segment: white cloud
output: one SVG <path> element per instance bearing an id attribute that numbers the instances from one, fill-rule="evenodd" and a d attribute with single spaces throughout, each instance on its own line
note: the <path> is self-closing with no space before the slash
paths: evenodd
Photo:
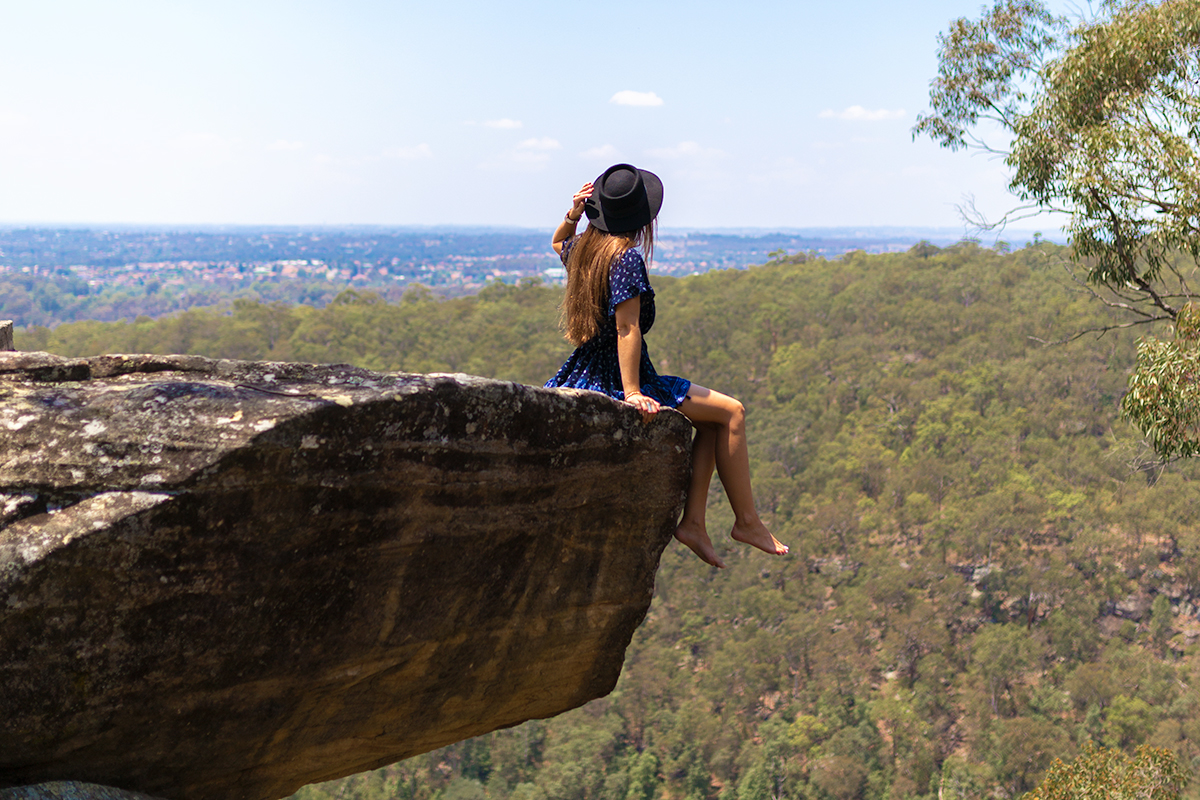
<path id="1" fill-rule="evenodd" d="M 581 158 L 596 160 L 609 160 L 618 158 L 618 150 L 610 144 L 594 147 L 584 151 L 579 154 Z"/>
<path id="2" fill-rule="evenodd" d="M 208 150 L 229 147 L 230 141 L 216 134 L 205 132 L 198 132 L 179 135 L 175 140 L 176 144 L 185 148 L 197 150 Z"/>
<path id="3" fill-rule="evenodd" d="M 412 160 L 432 157 L 432 151 L 429 145 L 424 142 L 415 146 L 390 148 L 384 151 L 385 157 L 407 160 Z"/>
<path id="4" fill-rule="evenodd" d="M 509 164 L 519 164 L 535 166 L 545 166 L 550 160 L 550 154 L 543 152 L 535 152 L 519 150 L 515 150 L 507 154 L 503 157 Z"/>
<path id="5" fill-rule="evenodd" d="M 499 154 L 494 158 L 480 164 L 480 168 L 486 170 L 509 170 L 517 168 L 526 169 L 543 169 L 552 159 L 552 152 L 563 148 L 557 140 L 550 137 L 524 139 L 514 147 Z"/>
<path id="6" fill-rule="evenodd" d="M 180 158 L 191 161 L 195 165 L 210 167 L 229 164 L 240 147 L 240 140 L 226 137 L 209 132 L 192 132 L 175 137 L 172 143 Z"/>
<path id="7" fill-rule="evenodd" d="M 304 148 L 303 142 L 297 142 L 280 139 L 269 145 L 267 149 L 274 151 L 298 151 Z"/>
<path id="8" fill-rule="evenodd" d="M 693 158 L 704 157 L 709 158 L 725 155 L 720 149 L 705 147 L 694 141 L 684 141 L 670 147 L 654 149 L 647 151 L 650 155 L 661 158 Z"/>
<path id="9" fill-rule="evenodd" d="M 508 130 L 519 129 L 523 127 L 521 122 L 516 120 L 505 118 L 500 119 L 485 121 L 484 126 L 491 128 Z"/>
<path id="10" fill-rule="evenodd" d="M 547 152 L 513 149 L 500 154 L 493 158 L 479 164 L 479 168 L 488 171 L 500 170 L 509 171 L 516 169 L 526 170 L 531 169 L 541 171 L 551 162 L 551 155 Z"/>
<path id="11" fill-rule="evenodd" d="M 850 121 L 876 121 L 893 120 L 902 118 L 907 114 L 904 109 L 890 110 L 886 109 L 870 110 L 858 105 L 853 105 L 841 111 L 835 111 L 831 109 L 826 109 L 820 112 L 818 116 L 825 119 L 832 118 Z"/>
<path id="12" fill-rule="evenodd" d="M 663 100 L 654 92 L 641 92 L 629 90 L 624 90 L 616 93 L 611 97 L 609 102 L 618 105 L 648 107 L 659 106 L 663 105 Z"/>
<path id="13" fill-rule="evenodd" d="M 517 147 L 528 150 L 545 151 L 561 149 L 561 144 L 555 139 L 548 137 L 532 138 L 524 140 Z"/>

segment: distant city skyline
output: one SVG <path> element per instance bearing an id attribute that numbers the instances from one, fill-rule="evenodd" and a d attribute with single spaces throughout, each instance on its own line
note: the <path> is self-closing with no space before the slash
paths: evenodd
<path id="1" fill-rule="evenodd" d="M 73 227 L 0 227 L 0 318 L 19 320 L 21 325 L 53 325 L 84 319 L 111 320 L 163 315 L 193 307 L 228 303 L 237 298 L 322 306 L 347 289 L 363 290 L 397 302 L 410 290 L 453 296 L 477 292 L 496 282 L 512 284 L 531 279 L 561 285 L 566 274 L 545 230 L 448 227 L 348 226 L 344 227 L 248 226 Z M 731 232 L 678 235 L 666 228 L 657 239 L 651 268 L 653 274 L 684 277 L 722 269 L 744 269 L 778 260 L 781 255 L 836 259 L 850 252 L 895 253 L 911 250 L 920 241 L 952 247 L 959 238 L 947 229 L 828 228 L 796 233 L 767 233 L 745 236 Z M 1015 235 L 1002 239 L 1016 249 L 1036 239 L 1034 233 Z"/>
<path id="2" fill-rule="evenodd" d="M 955 206 L 968 198 L 993 219 L 1014 205 L 1002 162 L 943 150 L 909 133 L 936 70 L 936 38 L 954 17 L 979 15 L 978 2 L 957 1 L 835 4 L 680 2 L 587 4 L 285 0 L 181 2 L 51 0 L 7 7 L 0 36 L 0 225 L 330 225 L 549 227 L 562 215 L 572 191 L 614 161 L 629 161 L 661 174 L 667 189 L 661 223 L 665 229 L 793 229 L 895 226 L 964 229 Z M 1053 220 L 1030 220 L 1021 228 L 1056 233 Z M 1060 0 L 1050 4 L 1060 14 L 1075 7 Z"/>

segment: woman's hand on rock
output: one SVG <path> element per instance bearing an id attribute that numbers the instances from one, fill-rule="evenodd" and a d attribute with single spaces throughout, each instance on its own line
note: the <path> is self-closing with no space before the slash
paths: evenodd
<path id="1" fill-rule="evenodd" d="M 626 395 L 625 401 L 639 410 L 642 415 L 644 422 L 648 422 L 657 414 L 662 406 L 654 399 L 638 392 Z"/>

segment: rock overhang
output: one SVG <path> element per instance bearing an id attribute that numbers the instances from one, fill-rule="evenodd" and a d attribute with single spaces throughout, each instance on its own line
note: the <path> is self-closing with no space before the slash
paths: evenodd
<path id="1" fill-rule="evenodd" d="M 646 426 L 632 409 L 595 393 L 541 389 L 461 375 L 380 374 L 350 367 L 227 361 L 175 356 L 115 356 L 68 360 L 44 354 L 0 353 L 0 662 L 8 678 L 0 700 L 0 735 L 20 744 L 0 753 L 0 782 L 11 784 L 60 778 L 91 781 L 173 798 L 280 797 L 307 783 L 366 769 L 493 729 L 564 711 L 612 689 L 630 636 L 648 608 L 657 561 L 673 530 L 687 482 L 689 425 L 671 411 Z"/>

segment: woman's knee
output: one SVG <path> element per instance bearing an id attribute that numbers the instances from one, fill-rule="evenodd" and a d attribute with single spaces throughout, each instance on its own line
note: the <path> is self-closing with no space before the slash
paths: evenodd
<path id="1" fill-rule="evenodd" d="M 740 429 L 744 428 L 746 414 L 744 405 L 735 398 L 729 398 L 728 410 L 729 416 L 729 425 L 731 429 Z"/>
<path id="2" fill-rule="evenodd" d="M 679 409 L 697 426 L 706 423 L 725 427 L 742 426 L 745 418 L 745 407 L 736 399 L 715 391 L 704 390 L 703 394 L 689 397 Z"/>
<path id="3" fill-rule="evenodd" d="M 714 392 L 714 397 L 723 417 L 721 423 L 732 431 L 740 431 L 744 428 L 746 415 L 745 407 L 740 401 L 733 397 Z"/>

